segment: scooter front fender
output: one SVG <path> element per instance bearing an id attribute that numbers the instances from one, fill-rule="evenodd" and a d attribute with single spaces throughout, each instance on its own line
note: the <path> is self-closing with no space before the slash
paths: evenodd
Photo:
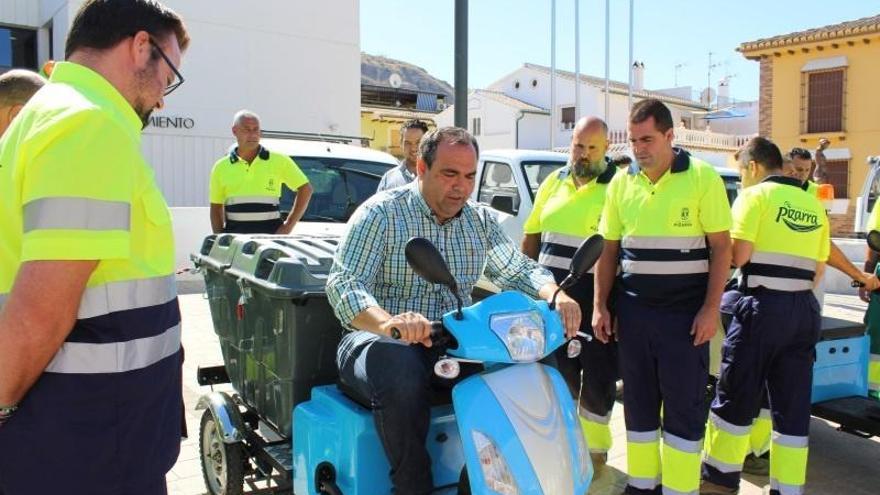
<path id="1" fill-rule="evenodd" d="M 476 494 L 494 495 L 500 491 L 491 487 L 483 468 L 475 437 L 481 435 L 491 440 L 503 459 L 520 494 L 567 495 L 582 495 L 587 492 L 592 478 L 592 465 L 577 417 L 576 409 L 565 384 L 557 371 L 539 363 L 509 366 L 473 376 L 456 385 L 453 391 L 453 401 L 462 441 L 472 492 Z"/>

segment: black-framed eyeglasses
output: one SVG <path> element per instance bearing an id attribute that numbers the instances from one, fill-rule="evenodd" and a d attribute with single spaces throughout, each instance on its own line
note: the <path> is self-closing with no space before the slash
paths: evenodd
<path id="1" fill-rule="evenodd" d="M 149 41 L 151 45 L 165 62 L 171 70 L 175 77 L 175 78 L 170 84 L 165 87 L 164 96 L 167 96 L 179 87 L 184 82 L 184 78 L 179 71 L 155 41 L 151 37 Z"/>

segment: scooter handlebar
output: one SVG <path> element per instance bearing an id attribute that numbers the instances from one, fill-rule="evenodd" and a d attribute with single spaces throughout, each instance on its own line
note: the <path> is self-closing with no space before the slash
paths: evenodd
<path id="1" fill-rule="evenodd" d="M 444 328 L 442 321 L 430 321 L 431 329 L 430 337 L 433 345 L 448 345 L 451 339 L 451 335 Z M 398 328 L 392 326 L 391 333 L 391 338 L 395 340 L 400 340 L 401 334 Z"/>

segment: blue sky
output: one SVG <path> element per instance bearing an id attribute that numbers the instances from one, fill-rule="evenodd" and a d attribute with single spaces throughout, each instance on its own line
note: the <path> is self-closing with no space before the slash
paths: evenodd
<path id="1" fill-rule="evenodd" d="M 740 100 L 756 99 L 758 94 L 758 64 L 744 59 L 735 49 L 742 42 L 880 14 L 880 0 L 837 0 L 833 2 L 813 0 L 635 0 L 634 58 L 645 63 L 645 85 L 648 90 L 675 86 L 675 65 L 685 64 L 678 72 L 678 85 L 692 85 L 696 91 L 706 86 L 709 51 L 713 52 L 713 87 L 724 74 L 731 74 L 731 95 Z M 360 0 L 361 51 L 398 59 L 423 67 L 434 76 L 453 84 L 454 80 L 454 0 L 417 1 L 413 0 Z M 483 88 L 526 62 L 550 65 L 550 0 L 469 0 L 469 88 Z M 580 0 L 581 73 L 604 76 L 605 0 Z M 623 81 L 627 80 L 629 0 L 611 0 L 611 78 Z M 557 0 L 557 68 L 574 70 L 574 0 Z"/>

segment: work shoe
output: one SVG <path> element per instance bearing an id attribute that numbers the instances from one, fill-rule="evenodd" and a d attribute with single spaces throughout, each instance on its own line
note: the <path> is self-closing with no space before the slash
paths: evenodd
<path id="1" fill-rule="evenodd" d="M 699 495 L 733 495 L 737 494 L 739 490 L 736 488 L 732 488 L 721 485 L 716 484 L 710 481 L 704 480 L 700 484 Z"/>
<path id="2" fill-rule="evenodd" d="M 743 464 L 742 473 L 759 476 L 769 476 L 770 464 L 769 453 L 758 457 L 751 453 L 746 456 Z"/>

